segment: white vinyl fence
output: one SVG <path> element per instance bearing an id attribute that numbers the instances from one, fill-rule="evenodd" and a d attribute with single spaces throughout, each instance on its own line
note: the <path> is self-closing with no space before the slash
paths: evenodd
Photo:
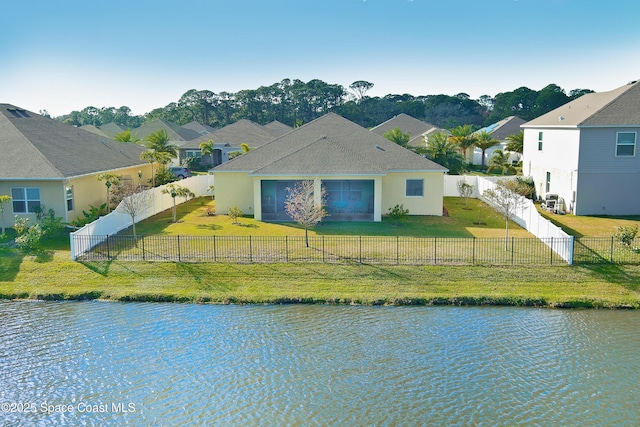
<path id="1" fill-rule="evenodd" d="M 97 236 L 106 237 L 117 233 L 132 226 L 132 221 L 131 216 L 121 210 L 121 204 L 115 210 L 93 222 L 70 234 L 71 257 L 75 261 L 79 255 L 86 253 L 102 241 L 98 239 L 74 239 L 75 236 Z M 173 198 L 168 194 L 163 194 L 162 191 L 167 185 L 146 190 L 145 193 L 150 194 L 151 201 L 145 209 L 136 215 L 136 223 L 168 209 L 173 206 Z M 209 186 L 213 185 L 213 175 L 198 175 L 181 180 L 177 182 L 180 186 L 188 188 L 194 193 L 196 197 L 210 195 L 207 191 Z M 180 204 L 186 202 L 186 198 L 176 197 L 176 204 Z"/>
<path id="2" fill-rule="evenodd" d="M 524 200 L 513 221 L 528 231 L 539 239 L 565 260 L 569 264 L 573 264 L 573 236 L 570 236 L 561 229 L 540 215 L 532 201 L 523 197 Z M 461 176 L 457 176 L 445 175 L 445 188 L 444 195 L 448 197 L 459 197 L 457 186 L 458 181 L 463 180 L 469 184 L 474 186 L 474 192 L 472 197 L 477 198 L 492 206 L 492 203 L 482 195 L 486 190 L 495 188 L 496 182 L 500 179 L 511 179 L 508 177 L 497 177 Z"/>

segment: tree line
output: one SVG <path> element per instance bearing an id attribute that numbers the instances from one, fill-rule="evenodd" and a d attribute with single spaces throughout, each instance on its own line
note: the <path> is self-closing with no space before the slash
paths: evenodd
<path id="1" fill-rule="evenodd" d="M 488 125 L 509 116 L 517 116 L 529 121 L 584 94 L 594 92 L 588 89 L 574 89 L 568 92 L 555 84 L 550 84 L 539 91 L 521 87 L 509 92 L 500 93 L 494 96 L 485 95 L 473 100 L 468 94 L 415 96 L 408 94 L 390 94 L 383 97 L 371 97 L 366 94 L 375 84 L 363 80 L 354 82 L 347 88 L 338 84 L 332 84 L 316 79 L 306 82 L 296 79 L 285 79 L 269 86 L 243 90 L 233 93 L 191 89 L 184 93 L 178 101 L 153 110 L 143 115 L 132 115 L 128 106 L 96 108 L 92 106 L 55 118 L 60 121 L 76 126 L 89 125 L 100 126 L 113 122 L 126 128 L 136 128 L 146 122 L 157 118 L 181 125 L 196 121 L 218 129 L 241 119 L 247 119 L 263 125 L 276 120 L 293 127 L 309 122 L 331 111 L 336 113 L 367 128 L 375 126 L 399 114 L 403 113 L 441 128 L 451 128 L 468 124 L 477 128 Z"/>

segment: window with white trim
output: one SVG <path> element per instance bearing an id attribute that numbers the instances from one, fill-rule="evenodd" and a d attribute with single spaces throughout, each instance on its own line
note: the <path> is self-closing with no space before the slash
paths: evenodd
<path id="1" fill-rule="evenodd" d="M 12 204 L 14 213 L 32 213 L 34 208 L 37 208 L 41 206 L 40 195 L 40 188 L 21 187 L 11 188 Z"/>
<path id="2" fill-rule="evenodd" d="M 422 197 L 424 194 L 424 179 L 407 179 L 406 182 L 406 194 L 405 192 L 406 197 Z"/>
<path id="3" fill-rule="evenodd" d="M 616 149 L 616 156 L 635 156 L 636 134 L 635 132 L 617 132 Z"/>
<path id="4" fill-rule="evenodd" d="M 66 187 L 65 188 L 65 193 L 66 201 L 67 211 L 70 212 L 74 210 L 73 190 L 73 186 L 68 186 Z"/>

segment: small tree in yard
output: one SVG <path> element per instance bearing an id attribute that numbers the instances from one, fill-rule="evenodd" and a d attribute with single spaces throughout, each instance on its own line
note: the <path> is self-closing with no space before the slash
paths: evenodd
<path id="1" fill-rule="evenodd" d="M 509 248 L 508 243 L 509 221 L 515 217 L 517 210 L 523 206 L 527 201 L 526 197 L 530 194 L 530 188 L 515 180 L 499 180 L 494 189 L 485 190 L 483 195 L 505 219 L 506 226 L 505 241 L 505 251 Z"/>
<path id="2" fill-rule="evenodd" d="M 244 216 L 244 213 L 238 206 L 234 206 L 228 209 L 228 215 L 232 221 L 233 224 L 240 224 L 237 220 L 237 218 Z"/>
<path id="3" fill-rule="evenodd" d="M 465 208 L 468 208 L 468 200 L 472 195 L 474 191 L 474 186 L 473 186 L 462 179 L 457 181 L 457 189 L 460 196 L 462 198 L 465 200 Z"/>
<path id="4" fill-rule="evenodd" d="M 128 187 L 123 190 L 124 197 L 118 206 L 116 210 L 127 214 L 131 217 L 132 223 L 132 229 L 134 238 L 137 238 L 136 231 L 136 220 L 144 211 L 150 207 L 153 201 L 153 194 L 150 190 L 140 191 L 136 188 L 132 187 Z"/>
<path id="5" fill-rule="evenodd" d="M 320 222 L 328 215 L 324 209 L 327 197 L 326 190 L 322 187 L 320 198 L 320 203 L 316 203 L 314 192 L 314 181 L 310 180 L 298 181 L 293 188 L 287 188 L 288 193 L 285 202 L 285 211 L 293 221 L 304 227 L 305 231 L 305 241 L 306 247 L 309 247 L 308 236 L 308 228 L 314 226 Z"/>
<path id="6" fill-rule="evenodd" d="M 402 204 L 398 204 L 393 207 L 389 209 L 387 216 L 394 221 L 394 225 L 399 226 L 401 221 L 407 220 L 409 213 L 409 209 L 405 209 Z"/>
<path id="7" fill-rule="evenodd" d="M 162 191 L 163 194 L 168 194 L 172 197 L 173 203 L 172 211 L 173 217 L 173 223 L 177 222 L 176 201 L 176 197 L 184 197 L 187 199 L 195 196 L 193 192 L 189 189 L 178 184 L 168 184 Z"/>

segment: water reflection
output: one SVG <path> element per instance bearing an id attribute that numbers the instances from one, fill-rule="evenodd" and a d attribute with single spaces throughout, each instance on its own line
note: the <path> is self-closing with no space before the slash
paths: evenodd
<path id="1" fill-rule="evenodd" d="M 640 363 L 637 356 L 640 345 L 640 313 L 628 311 L 570 311 L 512 308 L 275 306 L 224 306 L 83 302 L 1 302 L 0 307 L 0 402 L 32 403 L 37 406 L 35 413 L 5 412 L 3 425 L 278 425 L 361 426 L 430 425 L 636 425 L 640 414 Z M 41 404 L 72 405 L 71 413 L 44 413 Z M 80 412 L 85 404 L 107 405 L 106 412 Z"/>

